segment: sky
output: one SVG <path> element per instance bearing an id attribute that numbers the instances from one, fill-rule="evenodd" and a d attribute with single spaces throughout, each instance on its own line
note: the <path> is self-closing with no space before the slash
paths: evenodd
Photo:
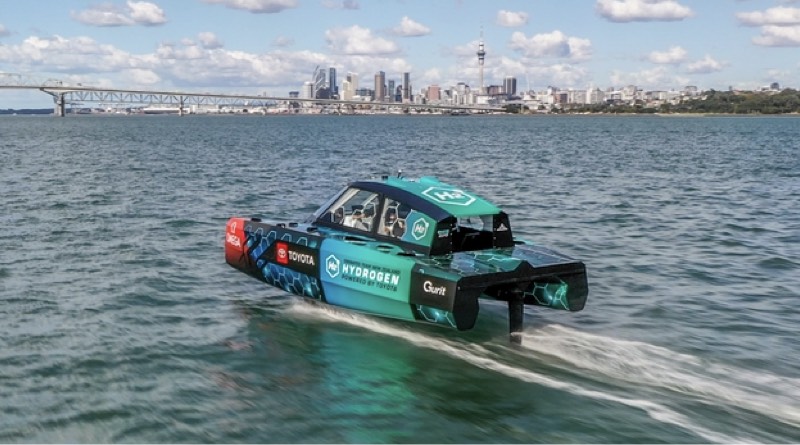
<path id="1" fill-rule="evenodd" d="M 485 44 L 484 85 L 501 85 L 506 76 L 516 77 L 519 90 L 614 88 L 634 85 L 646 90 L 679 90 L 690 84 L 703 90 L 758 89 L 777 81 L 781 87 L 800 88 L 800 0 L 141 0 L 1 0 L 0 5 L 0 85 L 16 81 L 6 73 L 20 74 L 28 81 L 60 80 L 67 83 L 108 88 L 287 96 L 311 79 L 316 67 L 336 68 L 339 84 L 349 72 L 358 74 L 360 87 L 373 88 L 374 73 L 382 71 L 399 86 L 404 72 L 409 72 L 414 93 L 433 84 L 446 89 L 462 81 L 475 89 L 481 83 L 476 53 L 481 38 Z M 0 89 L 0 108 L 52 107 L 52 98 L 41 92 Z"/>

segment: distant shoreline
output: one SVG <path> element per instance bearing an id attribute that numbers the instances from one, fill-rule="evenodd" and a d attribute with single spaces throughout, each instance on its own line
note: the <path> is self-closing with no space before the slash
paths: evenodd
<path id="1" fill-rule="evenodd" d="M 485 115 L 498 116 L 506 115 L 511 116 L 613 116 L 615 117 L 635 116 L 676 117 L 754 117 L 781 116 L 785 117 L 800 116 L 800 112 L 780 113 L 751 113 L 747 114 L 739 113 L 722 113 L 706 112 L 702 113 L 672 112 L 623 112 L 619 113 L 605 112 L 574 112 L 542 113 L 531 112 L 527 113 L 489 113 Z M 265 117 L 272 116 L 333 116 L 338 114 L 306 113 L 280 113 L 270 114 L 238 112 L 236 113 L 188 113 L 184 116 L 194 115 L 199 116 L 261 116 Z M 0 109 L 0 116 L 54 116 L 54 110 L 50 108 L 39 108 L 31 109 L 26 108 L 22 109 Z M 140 113 L 84 112 L 68 112 L 67 115 L 80 116 L 161 116 L 177 116 L 177 113 L 150 114 Z M 341 116 L 402 116 L 406 114 L 386 113 L 371 113 L 367 114 L 344 114 Z M 410 113 L 411 116 L 448 116 L 448 113 Z M 474 117 L 484 115 L 483 113 L 467 114 Z"/>

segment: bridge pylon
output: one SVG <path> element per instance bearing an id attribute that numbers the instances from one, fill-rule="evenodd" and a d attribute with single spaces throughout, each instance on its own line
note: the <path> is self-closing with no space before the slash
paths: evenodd
<path id="1" fill-rule="evenodd" d="M 54 117 L 64 117 L 66 112 L 65 99 L 65 93 L 53 94 L 54 102 Z"/>

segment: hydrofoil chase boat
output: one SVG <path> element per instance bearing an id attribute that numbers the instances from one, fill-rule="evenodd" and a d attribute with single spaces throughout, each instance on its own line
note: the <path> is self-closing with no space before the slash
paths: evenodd
<path id="1" fill-rule="evenodd" d="M 509 330 L 513 342 L 521 341 L 525 304 L 579 312 L 584 308 L 588 293 L 586 269 L 583 263 L 550 249 L 514 237 L 507 213 L 474 193 L 429 177 L 413 179 L 386 176 L 380 179 L 351 182 L 302 223 L 266 223 L 257 218 L 232 217 L 228 220 L 225 235 L 225 259 L 229 265 L 278 288 L 325 303 L 375 315 L 447 326 L 461 330 L 471 330 L 476 323 L 480 299 L 508 302 Z"/>

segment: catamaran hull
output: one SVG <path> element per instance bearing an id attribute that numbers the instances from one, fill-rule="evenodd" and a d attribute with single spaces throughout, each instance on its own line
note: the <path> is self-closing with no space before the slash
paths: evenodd
<path id="1" fill-rule="evenodd" d="M 520 244 L 509 248 L 435 256 L 415 255 L 396 246 L 378 241 L 333 234 L 320 235 L 312 226 L 300 225 L 268 224 L 256 219 L 231 218 L 226 225 L 225 242 L 225 258 L 229 265 L 280 289 L 325 303 L 375 315 L 419 322 L 438 324 L 462 330 L 472 329 L 476 322 L 481 298 L 508 302 L 511 333 L 521 332 L 524 305 L 536 305 L 571 311 L 583 310 L 588 292 L 585 264 L 548 249 L 528 244 Z"/>

